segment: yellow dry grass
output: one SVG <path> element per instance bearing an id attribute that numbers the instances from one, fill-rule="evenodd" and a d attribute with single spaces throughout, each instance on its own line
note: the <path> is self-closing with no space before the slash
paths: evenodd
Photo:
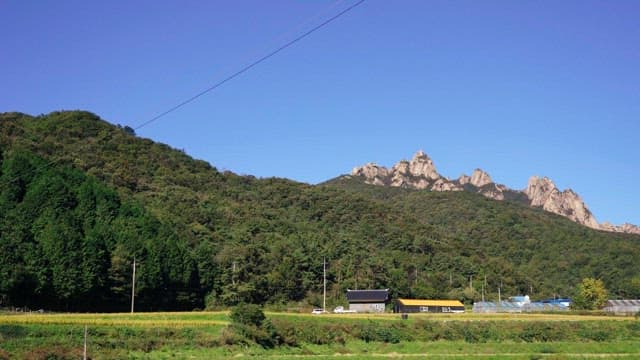
<path id="1" fill-rule="evenodd" d="M 138 313 L 134 314 L 126 313 L 114 313 L 108 314 L 102 313 L 90 314 L 92 313 L 76 314 L 63 313 L 55 314 L 25 313 L 21 314 L 0 314 L 0 324 L 36 324 L 85 325 L 139 327 L 160 327 L 171 328 L 194 327 L 218 325 L 228 325 L 227 312 L 201 312 L 197 313 L 163 312 L 157 312 L 155 313 Z"/>
<path id="2" fill-rule="evenodd" d="M 59 324 L 138 327 L 161 327 L 172 328 L 218 326 L 229 324 L 228 312 L 156 312 L 154 313 L 109 313 L 93 313 L 73 314 L 65 313 L 51 314 L 31 313 L 9 314 L 0 314 L 0 324 Z M 598 315 L 582 315 L 568 313 L 548 314 L 475 314 L 470 312 L 461 314 L 409 314 L 409 321 L 420 319 L 438 321 L 604 321 L 633 321 L 635 317 L 622 317 Z M 338 320 L 342 319 L 365 320 L 400 321 L 400 314 L 385 313 L 381 314 L 324 314 L 320 315 L 276 312 L 266 312 L 267 317 L 285 317 L 309 319 L 331 319 Z"/>

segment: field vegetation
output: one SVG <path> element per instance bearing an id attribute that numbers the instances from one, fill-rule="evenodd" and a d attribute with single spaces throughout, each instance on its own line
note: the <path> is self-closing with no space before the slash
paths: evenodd
<path id="1" fill-rule="evenodd" d="M 398 314 L 366 315 L 341 314 L 319 315 L 266 312 L 264 318 L 258 315 L 240 319 L 231 312 L 159 313 L 130 314 L 0 314 L 0 358 L 39 359 L 78 359 L 83 349 L 85 324 L 88 329 L 88 356 L 93 359 L 183 359 L 235 358 L 242 356 L 279 359 L 307 358 L 345 358 L 352 359 L 402 357 L 456 358 L 467 359 L 479 358 L 504 359 L 640 358 L 640 320 L 634 317 L 615 317 L 600 315 L 554 314 L 502 314 L 498 315 L 454 314 L 447 315 L 411 314 L 408 320 L 402 320 Z"/>

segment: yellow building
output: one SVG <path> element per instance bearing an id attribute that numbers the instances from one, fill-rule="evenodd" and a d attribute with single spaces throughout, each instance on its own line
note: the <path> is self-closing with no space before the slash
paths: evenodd
<path id="1" fill-rule="evenodd" d="M 459 313 L 464 312 L 464 306 L 459 300 L 434 300 L 412 299 L 403 299 L 399 298 L 396 302 L 394 309 L 395 312 L 402 313 L 417 313 L 421 312 L 436 313 Z"/>

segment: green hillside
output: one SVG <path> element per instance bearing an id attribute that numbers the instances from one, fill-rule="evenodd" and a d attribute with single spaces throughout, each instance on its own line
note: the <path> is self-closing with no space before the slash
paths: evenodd
<path id="1" fill-rule="evenodd" d="M 601 277 L 614 297 L 640 297 L 640 263 L 634 260 L 640 253 L 640 236 L 597 232 L 557 216 L 513 202 L 496 202 L 468 192 L 437 193 L 373 187 L 345 177 L 315 187 L 283 179 L 261 179 L 224 172 L 168 146 L 134 136 L 132 129 L 114 126 L 87 112 L 58 112 L 35 117 L 17 113 L 0 114 L 0 274 L 0 306 L 25 306 L 49 309 L 126 311 L 129 306 L 131 267 L 134 256 L 138 263 L 137 310 L 189 309 L 246 302 L 283 304 L 295 302 L 318 304 L 321 300 L 323 256 L 327 258 L 330 303 L 342 301 L 345 288 L 390 288 L 396 297 L 455 297 L 467 300 L 478 299 L 486 276 L 486 297 L 496 297 L 499 284 L 504 295 L 528 293 L 536 297 L 571 294 L 581 277 Z M 473 291 L 469 287 L 469 278 L 473 276 Z"/>

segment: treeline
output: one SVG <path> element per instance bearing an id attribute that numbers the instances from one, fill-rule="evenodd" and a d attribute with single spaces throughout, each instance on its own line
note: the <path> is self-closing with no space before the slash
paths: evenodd
<path id="1" fill-rule="evenodd" d="M 640 263 L 634 260 L 640 253 L 640 236 L 596 232 L 557 216 L 516 203 L 493 201 L 472 193 L 435 193 L 368 186 L 351 177 L 313 186 L 282 179 L 261 179 L 224 172 L 165 145 L 136 137 L 130 130 L 108 124 L 89 112 L 57 112 L 36 117 L 14 113 L 0 114 L 0 151 L 3 155 L 0 178 L 0 301 L 5 305 L 74 310 L 127 310 L 130 298 L 133 257 L 137 260 L 136 308 L 140 310 L 171 310 L 233 305 L 241 302 L 283 304 L 298 302 L 319 305 L 321 301 L 323 257 L 327 259 L 329 304 L 343 303 L 345 289 L 390 288 L 394 297 L 458 298 L 467 301 L 496 297 L 500 286 L 503 295 L 529 294 L 535 297 L 570 296 L 583 277 L 602 278 L 613 297 L 640 297 Z"/>
<path id="2" fill-rule="evenodd" d="M 132 264 L 135 257 L 142 268 L 137 279 L 137 295 L 142 309 L 190 309 L 202 305 L 202 296 L 195 262 L 189 250 L 170 227 L 161 223 L 147 211 L 133 202 L 123 202 L 117 193 L 77 170 L 52 164 L 29 153 L 17 152 L 2 160 L 0 182 L 0 291 L 2 304 L 52 309 L 91 311 L 122 311 L 128 308 L 132 278 Z"/>

